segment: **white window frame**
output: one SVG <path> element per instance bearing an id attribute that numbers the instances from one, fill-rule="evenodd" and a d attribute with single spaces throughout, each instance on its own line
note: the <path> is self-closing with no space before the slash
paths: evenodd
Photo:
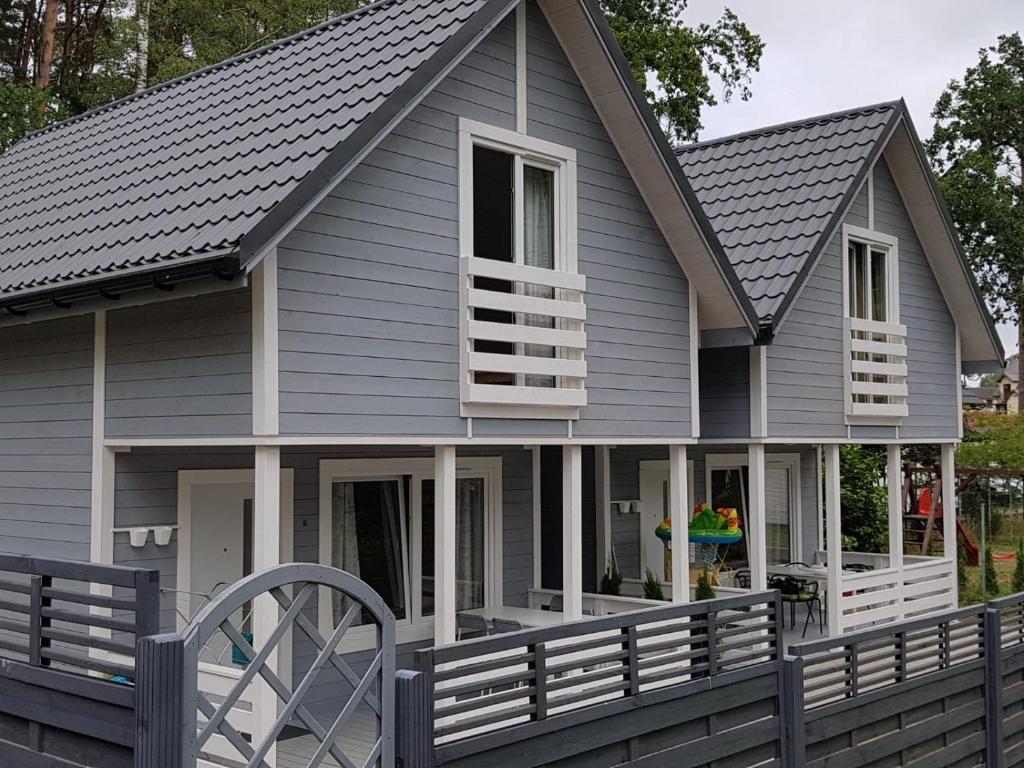
<path id="1" fill-rule="evenodd" d="M 802 492 L 801 457 L 799 453 L 765 453 L 765 465 L 780 465 L 790 470 L 792 481 L 790 492 L 790 538 L 791 560 L 801 560 L 803 552 L 802 521 Z M 740 469 L 749 466 L 749 456 L 745 453 L 710 453 L 705 455 L 705 472 L 704 501 L 710 505 L 712 472 L 716 470 Z"/>
<path id="2" fill-rule="evenodd" d="M 459 250 L 462 257 L 474 257 L 474 179 L 473 150 L 477 145 L 513 156 L 513 263 L 523 265 L 525 259 L 523 186 L 521 182 L 524 166 L 528 165 L 551 171 L 554 175 L 554 271 L 578 274 L 578 219 L 577 154 L 575 149 L 536 138 L 521 132 L 505 129 L 461 117 L 459 121 Z M 523 404 L 505 405 L 462 402 L 460 414 L 464 417 L 500 418 L 579 418 L 579 406 L 554 407 L 550 406 L 534 407 Z M 461 356 L 460 381 L 464 380 L 468 366 L 468 346 L 464 327 L 460 335 Z M 467 321 L 463 310 L 460 314 L 460 325 Z"/>
<path id="3" fill-rule="evenodd" d="M 870 269 L 870 252 L 872 248 L 886 251 L 886 304 L 887 316 L 885 322 L 893 324 L 900 324 L 899 252 L 897 237 L 849 224 L 844 224 L 842 228 L 842 264 L 843 286 L 842 296 L 844 317 L 852 317 L 849 297 L 851 276 L 849 272 L 849 246 L 854 243 L 864 244 L 868 250 L 868 269 Z M 867 284 L 870 298 L 870 270 Z"/>
<path id="4" fill-rule="evenodd" d="M 330 566 L 332 561 L 332 484 L 338 481 L 402 480 L 405 476 L 410 476 L 409 511 L 402 516 L 403 541 L 402 546 L 407 609 L 405 618 L 396 621 L 397 642 L 404 643 L 431 639 L 434 635 L 434 615 L 422 616 L 422 480 L 435 480 L 433 458 L 413 458 L 363 459 L 324 459 L 320 461 L 318 541 L 320 564 Z M 483 478 L 485 482 L 485 607 L 503 605 L 502 457 L 458 456 L 456 462 L 456 478 Z M 339 648 L 340 653 L 371 648 L 375 641 L 375 627 L 367 626 L 350 628 Z M 327 590 L 321 590 L 318 600 L 318 622 L 321 632 L 327 637 L 334 630 L 330 596 Z"/>

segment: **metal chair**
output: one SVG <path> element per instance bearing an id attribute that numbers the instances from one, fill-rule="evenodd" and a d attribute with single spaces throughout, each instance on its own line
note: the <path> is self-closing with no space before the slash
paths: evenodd
<path id="1" fill-rule="evenodd" d="M 751 589 L 751 573 L 749 569 L 743 569 L 735 572 L 733 579 L 736 586 L 740 588 L 747 589 Z"/>
<path id="2" fill-rule="evenodd" d="M 807 616 L 805 620 L 802 637 L 805 637 L 810 622 L 813 618 L 813 610 L 816 603 L 818 610 L 818 623 L 820 627 L 823 623 L 822 603 L 819 593 L 819 585 L 817 581 L 797 578 L 789 576 L 776 576 L 769 581 L 770 588 L 779 590 L 782 602 L 790 604 L 791 628 L 795 629 L 796 604 L 807 604 Z"/>
<path id="3" fill-rule="evenodd" d="M 564 600 L 563 595 L 557 594 L 552 597 L 548 605 L 548 610 L 555 612 L 563 612 Z"/>
<path id="4" fill-rule="evenodd" d="M 523 628 L 522 624 L 518 621 L 499 618 L 495 618 L 491 621 L 493 632 L 496 634 L 515 632 L 521 631 Z"/>
<path id="5" fill-rule="evenodd" d="M 465 613 L 458 613 L 456 625 L 456 639 L 460 640 L 487 636 L 490 632 L 489 624 L 486 618 L 477 614 Z"/>
<path id="6" fill-rule="evenodd" d="M 843 566 L 843 570 L 850 572 L 868 572 L 874 570 L 874 566 L 861 563 L 851 563 L 851 564 Z"/>

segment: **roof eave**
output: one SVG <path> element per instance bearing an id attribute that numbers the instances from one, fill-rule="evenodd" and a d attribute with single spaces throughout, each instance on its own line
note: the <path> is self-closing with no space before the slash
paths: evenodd
<path id="1" fill-rule="evenodd" d="M 520 0 L 488 0 L 479 10 L 401 85 L 365 120 L 347 137 L 282 200 L 273 207 L 240 241 L 240 258 L 244 267 L 249 270 L 271 249 L 275 247 L 360 162 L 461 60 L 515 8 Z"/>
<path id="2" fill-rule="evenodd" d="M 744 289 L 699 201 L 676 158 L 674 151 L 652 111 L 607 21 L 596 0 L 542 0 L 540 4 L 551 22 L 549 11 L 552 6 L 578 4 L 612 65 L 621 86 L 631 104 L 665 171 L 675 188 L 680 200 L 696 229 L 721 281 L 730 296 L 744 325 L 751 334 L 752 341 L 760 334 L 760 323 L 755 307 Z"/>

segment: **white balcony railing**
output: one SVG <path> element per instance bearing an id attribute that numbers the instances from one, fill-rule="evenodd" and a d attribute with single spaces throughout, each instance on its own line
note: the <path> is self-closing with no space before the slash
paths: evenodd
<path id="1" fill-rule="evenodd" d="M 460 298 L 462 342 L 461 395 L 464 415 L 501 415 L 501 409 L 516 409 L 515 416 L 530 416 L 529 410 L 538 410 L 537 416 L 561 417 L 586 404 L 585 378 L 587 374 L 584 294 L 586 281 L 583 275 L 475 257 L 460 258 Z"/>
<path id="2" fill-rule="evenodd" d="M 846 370 L 846 416 L 869 420 L 873 418 L 893 419 L 908 416 L 908 406 L 906 325 L 874 321 L 857 318 L 846 318 L 844 335 Z"/>

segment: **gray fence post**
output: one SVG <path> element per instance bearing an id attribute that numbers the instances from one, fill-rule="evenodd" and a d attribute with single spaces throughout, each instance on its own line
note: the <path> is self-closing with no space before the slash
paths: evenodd
<path id="1" fill-rule="evenodd" d="M 184 691 L 185 687 L 184 640 L 173 633 L 140 638 L 137 644 L 136 665 L 136 725 L 135 768 L 182 768 L 182 741 L 184 726 Z"/>
<path id="2" fill-rule="evenodd" d="M 1001 611 L 997 608 L 986 608 L 984 622 L 985 681 L 987 767 L 992 768 L 1003 768 L 1005 761 L 1003 746 L 1003 677 Z"/>
<path id="3" fill-rule="evenodd" d="M 433 702 L 430 675 L 426 673 L 407 670 L 398 670 L 396 674 L 396 764 L 402 768 L 433 768 Z"/>
<path id="4" fill-rule="evenodd" d="M 783 763 L 784 768 L 801 768 L 805 765 L 806 757 L 804 707 L 804 661 L 802 657 L 785 656 L 783 660 L 783 682 L 781 694 L 784 724 Z"/>

